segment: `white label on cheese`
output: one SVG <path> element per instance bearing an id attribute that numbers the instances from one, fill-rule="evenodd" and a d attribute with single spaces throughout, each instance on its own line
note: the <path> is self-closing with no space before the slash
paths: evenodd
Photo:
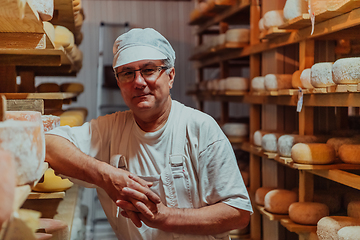
<path id="1" fill-rule="evenodd" d="M 303 103 L 303 93 L 302 88 L 299 87 L 298 96 L 297 111 L 297 112 L 301 112 Z"/>

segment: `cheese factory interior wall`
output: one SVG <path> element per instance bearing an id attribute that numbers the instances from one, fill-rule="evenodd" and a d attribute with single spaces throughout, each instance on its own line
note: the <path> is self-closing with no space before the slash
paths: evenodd
<path id="1" fill-rule="evenodd" d="M 176 64 L 176 76 L 174 86 L 171 92 L 173 99 L 180 101 L 187 105 L 195 107 L 195 103 L 190 96 L 186 95 L 187 86 L 193 83 L 195 78 L 195 73 L 191 62 L 188 60 L 193 49 L 195 40 L 191 33 L 191 27 L 187 24 L 189 19 L 189 15 L 194 6 L 192 2 L 158 1 L 124 1 L 90 0 L 83 0 L 82 3 L 85 15 L 85 18 L 82 30 L 84 37 L 80 47 L 84 55 L 82 68 L 76 77 L 36 77 L 36 85 L 45 82 L 55 82 L 59 83 L 70 82 L 78 82 L 84 84 L 85 88 L 84 93 L 79 96 L 76 102 L 72 103 L 71 107 L 81 106 L 86 107 L 89 111 L 87 121 L 96 117 L 96 108 L 97 74 L 99 39 L 99 27 L 101 22 L 114 23 L 122 23 L 129 22 L 130 27 L 150 27 L 154 28 L 164 35 L 171 43 L 177 55 Z M 107 46 L 111 52 L 112 46 Z"/>

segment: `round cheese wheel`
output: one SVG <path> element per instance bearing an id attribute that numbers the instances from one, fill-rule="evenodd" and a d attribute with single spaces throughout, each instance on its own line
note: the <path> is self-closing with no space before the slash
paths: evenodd
<path id="1" fill-rule="evenodd" d="M 352 58 L 345 58 L 339 59 L 333 64 L 332 71 L 333 77 L 333 81 L 338 84 L 355 84 L 360 83 L 360 57 L 354 57 Z"/>
<path id="2" fill-rule="evenodd" d="M 264 25 L 266 29 L 268 29 L 272 27 L 275 27 L 280 26 L 284 24 L 283 11 L 284 10 L 273 10 L 265 13 L 263 17 L 264 19 Z"/>
<path id="3" fill-rule="evenodd" d="M 269 131 L 262 130 L 259 130 L 255 131 L 253 138 L 254 138 L 253 140 L 254 142 L 252 143 L 256 146 L 260 146 L 261 148 L 262 144 L 262 138 L 264 135 L 269 133 Z"/>
<path id="4" fill-rule="evenodd" d="M 225 89 L 228 90 L 246 91 L 248 90 L 248 79 L 241 77 L 229 77 L 225 79 Z"/>
<path id="5" fill-rule="evenodd" d="M 348 226 L 340 229 L 337 233 L 338 239 L 341 240 L 358 240 L 360 235 L 360 226 Z"/>
<path id="6" fill-rule="evenodd" d="M 36 87 L 38 93 L 56 92 L 60 92 L 60 86 L 56 83 L 42 83 L 38 85 L 37 88 Z"/>
<path id="7" fill-rule="evenodd" d="M 80 83 L 64 83 L 60 85 L 60 91 L 63 92 L 71 92 L 80 93 L 84 91 L 84 85 Z"/>
<path id="8" fill-rule="evenodd" d="M 347 214 L 349 217 L 360 218 L 360 201 L 353 201 L 349 202 L 349 203 L 347 207 Z"/>
<path id="9" fill-rule="evenodd" d="M 65 27 L 57 25 L 55 27 L 54 25 L 55 31 L 55 38 L 54 43 L 56 48 L 58 48 L 63 47 L 65 50 L 70 52 L 73 47 L 75 43 L 74 36 L 72 32 Z"/>
<path id="10" fill-rule="evenodd" d="M 258 26 L 260 31 L 264 31 L 265 29 L 264 20 L 262 17 L 259 21 Z"/>
<path id="11" fill-rule="evenodd" d="M 308 11 L 307 1 L 301 0 L 287 0 L 286 2 L 283 10 L 284 18 L 287 21 L 295 18 L 300 16 L 304 13 L 307 13 Z"/>
<path id="12" fill-rule="evenodd" d="M 320 140 L 318 137 L 310 135 L 296 135 L 292 134 L 290 135 L 286 134 L 281 136 L 278 138 L 278 151 L 281 156 L 286 157 L 291 157 L 291 150 L 294 144 L 299 143 L 311 143 Z"/>
<path id="13" fill-rule="evenodd" d="M 227 136 L 242 137 L 248 136 L 249 131 L 248 130 L 248 124 L 242 123 L 226 123 L 221 127 L 223 131 Z"/>
<path id="14" fill-rule="evenodd" d="M 262 136 L 262 140 L 261 145 L 264 150 L 264 151 L 269 152 L 277 152 L 277 144 L 278 138 L 282 135 L 279 133 L 269 133 Z"/>
<path id="15" fill-rule="evenodd" d="M 347 209 L 349 204 L 350 204 L 350 202 L 360 201 L 360 191 L 356 190 L 352 190 L 345 192 L 343 198 L 343 205 L 344 209 Z"/>
<path id="16" fill-rule="evenodd" d="M 259 205 L 264 206 L 264 202 L 265 196 L 268 192 L 275 189 L 274 187 L 261 187 L 257 189 L 255 193 L 255 203 Z"/>
<path id="17" fill-rule="evenodd" d="M 303 86 L 300 80 L 301 71 L 299 70 L 295 71 L 292 75 L 292 87 L 296 89 L 300 87 L 301 88 L 303 88 Z"/>
<path id="18" fill-rule="evenodd" d="M 310 225 L 316 225 L 319 220 L 324 217 L 329 215 L 329 210 L 328 206 L 322 203 L 312 202 L 295 202 L 290 205 L 289 210 L 289 216 L 292 221 L 299 224 Z"/>
<path id="19" fill-rule="evenodd" d="M 339 151 L 339 156 L 341 160 L 342 161 L 346 163 L 355 164 L 360 164 L 360 144 L 344 144 L 340 146 Z"/>
<path id="20" fill-rule="evenodd" d="M 265 77 L 260 76 L 258 77 L 254 77 L 251 81 L 251 86 L 252 90 L 257 91 L 263 91 L 267 90 L 265 88 Z"/>
<path id="21" fill-rule="evenodd" d="M 272 90 L 287 89 L 291 89 L 292 87 L 292 75 L 290 74 L 266 74 L 264 82 L 266 91 L 267 90 Z"/>
<path id="22" fill-rule="evenodd" d="M 335 161 L 336 156 L 334 148 L 327 144 L 323 143 L 296 143 L 292 148 L 291 152 L 291 156 L 294 162 L 304 164 L 329 164 Z"/>
<path id="23" fill-rule="evenodd" d="M 358 219 L 346 216 L 326 216 L 319 220 L 317 224 L 317 235 L 319 240 L 339 239 L 337 237 L 337 232 L 342 228 L 348 226 L 352 226 L 359 225 L 360 223 L 360 219 Z"/>
<path id="24" fill-rule="evenodd" d="M 231 29 L 227 30 L 225 34 L 226 34 L 226 42 L 236 42 L 245 43 L 249 42 L 250 36 L 250 31 L 251 30 L 242 28 L 243 29 Z"/>
<path id="25" fill-rule="evenodd" d="M 224 45 L 226 41 L 226 34 L 224 33 L 220 34 L 219 33 L 218 40 L 218 45 Z"/>
<path id="26" fill-rule="evenodd" d="M 270 191 L 265 195 L 264 204 L 266 210 L 272 213 L 279 214 L 287 214 L 288 212 L 289 207 L 292 203 L 297 202 L 298 198 L 297 194 L 293 191 L 282 189 L 275 189 Z"/>
<path id="27" fill-rule="evenodd" d="M 345 137 L 336 137 L 328 139 L 327 144 L 333 147 L 335 150 L 337 157 L 339 154 L 339 149 L 342 145 L 347 144 L 360 144 L 360 139 L 355 137 L 351 138 Z"/>
<path id="28" fill-rule="evenodd" d="M 311 70 L 309 67 L 308 69 L 304 69 L 301 73 L 300 78 L 301 83 L 303 87 L 303 88 L 310 89 L 314 88 L 312 84 L 311 83 Z"/>
<path id="29" fill-rule="evenodd" d="M 330 214 L 336 213 L 340 211 L 341 210 L 342 202 L 342 195 L 336 192 L 322 191 L 316 191 L 315 193 L 314 191 L 313 201 L 316 202 L 322 203 L 328 206 Z"/>
<path id="30" fill-rule="evenodd" d="M 335 84 L 332 78 L 332 67 L 333 63 L 331 62 L 321 62 L 323 63 L 318 63 L 314 64 L 311 68 L 311 85 L 317 88 L 326 87 L 335 85 Z"/>

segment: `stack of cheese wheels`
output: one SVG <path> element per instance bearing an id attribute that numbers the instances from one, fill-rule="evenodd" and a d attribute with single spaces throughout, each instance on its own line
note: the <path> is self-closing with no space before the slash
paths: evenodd
<path id="1" fill-rule="evenodd" d="M 262 130 L 259 130 L 255 131 L 253 138 L 254 140 L 253 144 L 256 146 L 257 146 L 261 147 L 262 145 L 262 139 L 264 135 L 270 133 L 270 131 Z"/>
<path id="2" fill-rule="evenodd" d="M 320 137 L 318 137 L 310 135 L 304 135 L 287 134 L 280 136 L 278 139 L 278 151 L 281 156 L 286 157 L 291 157 L 291 150 L 293 146 L 297 143 L 310 143 L 317 142 L 321 141 Z"/>
<path id="3" fill-rule="evenodd" d="M 14 158 L 17 171 L 17 185 L 22 185 L 33 182 L 41 177 L 42 171 L 42 164 L 45 159 L 45 141 L 44 130 L 40 112 L 24 111 L 6 111 L 6 117 L 8 120 L 0 123 L 0 149 L 8 151 L 12 153 Z"/>
<path id="4" fill-rule="evenodd" d="M 265 13 L 264 16 L 263 15 L 265 29 L 268 29 L 272 27 L 276 27 L 280 26 L 284 24 L 283 11 L 284 10 L 273 10 Z"/>
<path id="5" fill-rule="evenodd" d="M 300 80 L 300 76 L 302 71 L 298 70 L 296 71 L 292 74 L 292 78 L 291 85 L 292 83 L 292 88 L 295 88 L 296 89 L 300 87 L 301 88 L 303 88 L 302 82 Z"/>
<path id="6" fill-rule="evenodd" d="M 340 146 L 338 153 L 340 158 L 342 162 L 346 163 L 355 164 L 360 164 L 360 144 L 344 144 Z"/>
<path id="7" fill-rule="evenodd" d="M 60 86 L 56 83 L 43 83 L 39 84 L 36 88 L 36 91 L 39 93 L 57 92 L 60 92 Z"/>
<path id="8" fill-rule="evenodd" d="M 44 128 L 44 132 L 50 131 L 51 130 L 59 126 L 60 126 L 60 117 L 52 115 L 42 115 L 42 120 Z"/>
<path id="9" fill-rule="evenodd" d="M 267 90 L 265 88 L 265 77 L 261 76 L 257 76 L 259 77 L 254 77 L 251 81 L 251 89 L 254 91 L 263 91 Z"/>
<path id="10" fill-rule="evenodd" d="M 0 150 L 0 203 L 1 201 L 0 208 L 0 227 L 6 221 L 10 218 L 12 212 L 15 195 L 16 179 L 16 172 L 14 159 L 12 154 L 8 151 Z"/>
<path id="11" fill-rule="evenodd" d="M 49 21 L 52 19 L 54 10 L 54 0 L 27 0 L 28 3 L 38 12 L 40 17 L 42 21 Z"/>
<path id="12" fill-rule="evenodd" d="M 317 224 L 317 235 L 319 240 L 321 240 L 338 239 L 337 234 L 340 229 L 347 226 L 355 226 L 360 225 L 360 219 L 358 219 L 346 216 L 326 216 L 319 220 Z"/>
<path id="13" fill-rule="evenodd" d="M 266 91 L 267 90 L 274 90 L 287 89 L 291 89 L 292 87 L 292 75 L 290 74 L 267 74 L 265 77 L 264 82 Z"/>
<path id="14" fill-rule="evenodd" d="M 269 152 L 277 152 L 278 138 L 282 135 L 279 133 L 269 133 L 262 136 L 261 145 L 264 151 Z"/>
<path id="15" fill-rule="evenodd" d="M 303 87 L 303 88 L 310 89 L 314 88 L 314 87 L 311 83 L 311 70 L 310 68 L 306 68 L 308 69 L 304 69 L 301 73 L 300 78 L 301 83 Z"/>
<path id="16" fill-rule="evenodd" d="M 352 144 L 360 144 L 360 138 L 356 137 L 349 137 L 351 138 L 345 137 L 336 137 L 328 139 L 327 144 L 331 146 L 335 149 L 336 155 L 339 156 L 339 151 L 341 146 L 345 144 L 347 145 Z"/>
<path id="17" fill-rule="evenodd" d="M 248 79 L 241 77 L 229 77 L 224 80 L 225 87 L 224 85 L 225 89 L 225 90 L 242 91 L 247 91 L 248 89 Z"/>
<path id="18" fill-rule="evenodd" d="M 333 80 L 336 84 L 356 84 L 360 83 L 360 73 L 359 69 L 360 63 L 360 57 L 356 57 L 352 58 L 345 58 L 335 61 L 332 68 Z"/>
<path id="19" fill-rule="evenodd" d="M 67 52 L 70 52 L 74 46 L 75 44 L 74 36 L 72 32 L 70 30 L 63 26 L 56 25 L 55 27 L 54 25 L 55 31 L 55 38 L 54 43 L 56 48 L 59 48 L 63 47 Z"/>
<path id="20" fill-rule="evenodd" d="M 314 192 L 313 201 L 316 202 L 322 203 L 326 205 L 327 205 L 329 209 L 329 213 L 332 214 L 339 212 L 341 210 L 342 202 L 342 198 L 341 194 L 329 191 L 316 191 Z"/>
<path id="21" fill-rule="evenodd" d="M 70 239 L 69 229 L 66 223 L 60 220 L 58 220 L 47 218 L 40 218 L 39 221 L 39 229 L 43 229 L 46 231 L 44 232 L 52 235 L 52 238 L 50 239 L 59 240 Z"/>
<path id="22" fill-rule="evenodd" d="M 298 201 L 298 194 L 293 191 L 282 189 L 276 189 L 269 191 L 265 196 L 264 200 L 264 204 L 265 210 L 272 213 L 279 214 L 287 214 L 289 209 L 289 206 L 293 203 Z"/>
<path id="23" fill-rule="evenodd" d="M 320 219 L 329 215 L 329 210 L 328 206 L 322 203 L 312 202 L 295 202 L 290 205 L 289 210 L 289 216 L 292 221 L 299 224 L 310 225 L 316 225 L 317 223 Z"/>
<path id="24" fill-rule="evenodd" d="M 333 63 L 331 62 L 320 62 L 322 63 L 317 63 L 312 66 L 311 69 L 311 85 L 315 87 L 315 88 L 319 88 L 331 86 L 335 85 L 335 84 L 332 78 L 332 67 Z"/>
<path id="25" fill-rule="evenodd" d="M 342 228 L 337 232 L 337 236 L 339 240 L 355 240 L 359 239 L 360 233 L 360 226 L 347 226 Z"/>
<path id="26" fill-rule="evenodd" d="M 225 34 L 226 34 L 226 42 L 239 43 L 248 43 L 250 38 L 250 31 L 249 29 L 241 28 L 239 29 L 231 29 L 227 30 Z"/>
<path id="27" fill-rule="evenodd" d="M 288 21 L 297 17 L 302 16 L 302 14 L 303 14 L 308 12 L 308 5 L 306 1 L 302 0 L 287 0 L 284 7 L 283 12 L 284 17 L 285 21 Z"/>
<path id="28" fill-rule="evenodd" d="M 244 137 L 248 136 L 249 131 L 248 130 L 248 124 L 244 123 L 226 123 L 221 127 L 223 131 L 227 136 L 236 137 Z"/>
<path id="29" fill-rule="evenodd" d="M 257 189 L 255 193 L 255 203 L 259 205 L 264 206 L 264 201 L 266 194 L 272 190 L 276 189 L 273 187 L 261 187 Z"/>
<path id="30" fill-rule="evenodd" d="M 360 219 L 360 201 L 353 201 L 349 202 L 349 203 L 347 207 L 347 214 L 349 217 L 353 217 L 359 219 Z"/>
<path id="31" fill-rule="evenodd" d="M 334 148 L 327 144 L 323 143 L 296 143 L 292 148 L 291 153 L 291 157 L 294 162 L 302 164 L 329 164 L 334 162 L 336 157 L 335 151 Z"/>

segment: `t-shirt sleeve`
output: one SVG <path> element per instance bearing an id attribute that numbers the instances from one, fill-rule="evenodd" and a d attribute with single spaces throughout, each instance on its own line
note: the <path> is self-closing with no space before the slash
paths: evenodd
<path id="1" fill-rule="evenodd" d="M 209 139 L 208 144 L 200 153 L 199 160 L 199 176 L 201 196 L 203 197 L 203 201 L 210 205 L 219 202 L 223 202 L 233 207 L 251 212 L 253 212 L 249 196 L 238 166 L 234 152 L 230 143 L 216 123 L 211 126 L 208 132 L 209 134 L 205 137 Z"/>

